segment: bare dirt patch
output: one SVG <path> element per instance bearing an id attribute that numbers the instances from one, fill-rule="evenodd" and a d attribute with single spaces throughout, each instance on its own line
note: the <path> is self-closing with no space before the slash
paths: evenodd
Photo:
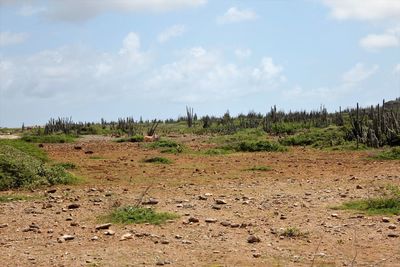
<path id="1" fill-rule="evenodd" d="M 400 216 L 391 216 L 388 223 L 379 216 L 371 216 L 350 211 L 330 209 L 348 200 L 369 197 L 388 184 L 400 186 L 400 167 L 397 161 L 383 161 L 365 160 L 369 152 L 331 152 L 306 149 L 292 149 L 288 152 L 278 153 L 237 153 L 225 155 L 210 156 L 199 153 L 163 154 L 135 143 L 116 143 L 106 139 L 89 138 L 74 144 L 45 144 L 44 148 L 55 161 L 74 163 L 78 168 L 72 172 L 86 178 L 86 183 L 74 186 L 57 186 L 55 193 L 43 189 L 33 193 L 44 197 L 32 200 L 0 203 L 0 260 L 10 266 L 153 266 L 157 265 L 180 266 L 400 266 Z M 135 204 L 147 187 L 151 186 L 144 200 L 155 199 L 159 203 L 152 205 L 157 211 L 175 213 L 181 216 L 160 226 L 147 224 L 131 225 L 112 224 L 109 229 L 95 229 L 102 222 L 98 219 L 116 207 Z M 200 139 L 186 137 L 180 140 L 195 151 L 211 146 Z M 171 164 L 158 164 L 144 163 L 143 158 L 161 156 L 171 159 Z M 247 171 L 256 166 L 270 166 L 271 171 Z M 294 236 L 286 235 L 294 229 L 300 234 Z M 121 241 L 122 236 L 129 237 Z"/>

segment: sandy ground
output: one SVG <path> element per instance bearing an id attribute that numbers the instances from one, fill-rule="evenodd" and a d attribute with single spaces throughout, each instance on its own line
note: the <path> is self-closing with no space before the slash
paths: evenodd
<path id="1" fill-rule="evenodd" d="M 74 144 L 49 144 L 44 147 L 52 159 L 62 162 L 73 162 L 79 167 L 74 173 L 87 179 L 83 184 L 71 186 L 55 186 L 55 193 L 46 193 L 48 188 L 28 193 L 42 196 L 41 199 L 0 204 L 0 260 L 4 266 L 231 266 L 400 266 L 400 216 L 390 216 L 388 222 L 381 216 L 364 215 L 356 212 L 330 209 L 346 201 L 375 195 L 389 184 L 400 185 L 400 165 L 398 161 L 380 161 L 366 160 L 369 152 L 331 152 L 306 149 L 293 149 L 285 153 L 243 153 L 215 156 L 208 156 L 197 153 L 186 153 L 178 155 L 162 154 L 174 161 L 169 165 L 142 164 L 142 159 L 161 154 L 156 150 L 150 150 L 133 143 L 116 143 L 102 139 L 90 138 Z M 153 207 L 159 211 L 176 212 L 181 217 L 160 226 L 148 225 L 111 225 L 110 230 L 115 231 L 115 235 L 106 235 L 104 230 L 96 230 L 100 216 L 105 214 L 116 206 L 134 204 L 148 186 L 152 186 L 145 198 L 155 198 L 160 202 Z M 183 141 L 195 151 L 209 146 L 202 138 L 186 137 Z M 284 229 L 295 227 L 306 235 L 290 239 L 281 235 Z M 260 165 L 270 166 L 274 170 L 265 172 L 243 170 Z M 59 242 L 59 237 L 66 234 L 75 236 L 73 240 Z M 252 235 L 258 237 L 261 242 L 249 243 L 248 238 Z M 121 237 L 130 232 L 133 238 L 121 241 Z M 67 209 L 71 203 L 79 204 L 79 208 Z M 227 204 L 217 204 L 216 200 L 223 200 Z M 188 223 L 190 217 L 200 221 Z M 13 193 L 4 191 L 1 195 Z M 74 149 L 78 144 L 82 149 Z M 94 154 L 85 154 L 89 150 Z"/>

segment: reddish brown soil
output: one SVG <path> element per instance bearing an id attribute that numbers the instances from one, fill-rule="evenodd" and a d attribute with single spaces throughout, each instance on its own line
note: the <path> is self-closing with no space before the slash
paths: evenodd
<path id="1" fill-rule="evenodd" d="M 207 156 L 200 153 L 162 154 L 174 161 L 171 165 L 143 164 L 142 159 L 160 154 L 157 150 L 150 150 L 133 143 L 118 144 L 107 140 L 88 140 L 79 142 L 83 150 L 74 149 L 75 144 L 63 144 L 45 145 L 45 149 L 53 160 L 64 162 L 73 162 L 79 167 L 74 173 L 87 179 L 83 184 L 68 186 L 57 186 L 54 194 L 45 194 L 47 188 L 31 193 L 46 196 L 40 200 L 0 203 L 0 225 L 6 223 L 6 227 L 0 229 L 0 261 L 2 266 L 153 266 L 164 263 L 168 266 L 400 266 L 400 237 L 388 237 L 390 233 L 400 235 L 400 216 L 391 216 L 388 222 L 382 222 L 382 215 L 370 216 L 350 211 L 334 210 L 330 208 L 346 201 L 375 195 L 388 184 L 400 185 L 400 165 L 398 161 L 380 161 L 366 160 L 369 152 L 331 152 L 306 149 L 293 149 L 285 153 L 243 153 L 215 156 Z M 159 211 L 167 211 L 179 214 L 180 218 L 160 226 L 148 225 L 111 225 L 116 234 L 112 236 L 103 235 L 104 230 L 95 231 L 99 218 L 116 206 L 134 204 L 149 184 L 150 189 L 146 197 L 156 198 L 159 202 L 154 208 Z M 307 235 L 295 238 L 282 237 L 279 233 L 290 227 L 295 227 Z M 190 138 L 185 139 L 186 144 L 195 151 L 210 146 L 199 139 Z M 274 170 L 265 172 L 243 170 L 260 165 L 270 166 Z M 75 235 L 75 240 L 58 243 L 57 238 L 65 234 Z M 224 199 L 227 203 L 219 210 L 213 209 L 216 199 Z M 246 241 L 250 234 L 260 238 L 262 242 L 250 244 Z M 133 239 L 120 241 L 122 234 L 133 232 Z M 40 228 L 33 231 L 23 232 L 33 222 Z M 70 203 L 79 203 L 80 207 L 76 209 L 65 209 Z M 189 216 L 199 218 L 199 223 L 187 223 Z M 226 221 L 240 226 L 236 228 L 220 224 Z M 205 223 L 206 218 L 218 219 L 216 223 Z M 199 195 L 212 194 L 205 200 L 200 200 Z M 99 239 L 94 241 L 90 240 L 95 236 Z M 95 153 L 84 154 L 89 150 Z"/>

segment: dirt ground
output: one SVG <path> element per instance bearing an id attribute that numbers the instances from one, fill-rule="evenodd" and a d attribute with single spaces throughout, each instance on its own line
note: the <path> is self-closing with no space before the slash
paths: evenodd
<path id="1" fill-rule="evenodd" d="M 284 153 L 238 153 L 226 155 L 210 156 L 199 153 L 162 154 L 172 160 L 173 164 L 165 165 L 142 163 L 144 158 L 160 154 L 157 150 L 151 150 L 132 143 L 116 143 L 109 140 L 90 138 L 74 144 L 46 144 L 44 148 L 54 160 L 61 162 L 74 162 L 78 167 L 73 173 L 86 178 L 82 185 L 56 186 L 54 193 L 47 193 L 48 187 L 32 193 L 42 195 L 41 199 L 0 204 L 0 261 L 3 266 L 183 266 L 400 266 L 400 216 L 390 216 L 387 223 L 380 214 L 376 216 L 363 215 L 356 212 L 331 209 L 345 201 L 371 196 L 390 183 L 400 186 L 400 165 L 398 161 L 380 161 L 366 160 L 369 152 L 333 152 L 296 148 Z M 152 186 L 145 198 L 155 198 L 160 202 L 152 206 L 158 211 L 176 212 L 180 217 L 161 226 L 147 225 L 113 225 L 109 228 L 114 231 L 115 235 L 106 235 L 104 230 L 96 230 L 100 216 L 105 214 L 116 206 L 134 204 L 148 186 Z M 180 140 L 195 151 L 210 147 L 202 138 L 189 136 Z M 291 227 L 296 227 L 305 235 L 294 238 L 283 237 L 280 233 Z M 263 165 L 272 167 L 272 171 L 244 171 L 249 168 Z M 73 240 L 61 242 L 57 238 L 66 234 L 75 236 Z M 251 235 L 258 237 L 261 242 L 249 243 L 247 238 Z M 131 232 L 133 238 L 121 241 L 121 236 Z M 79 204 L 79 208 L 67 209 L 71 203 Z M 190 217 L 197 218 L 199 222 L 188 223 Z M 216 200 L 223 200 L 227 204 L 216 204 Z M 75 149 L 78 144 L 83 149 Z"/>

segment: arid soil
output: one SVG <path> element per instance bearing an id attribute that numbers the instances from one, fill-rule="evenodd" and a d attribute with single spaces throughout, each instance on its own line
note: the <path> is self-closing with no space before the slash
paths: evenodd
<path id="1" fill-rule="evenodd" d="M 17 192 L 21 194 L 40 195 L 40 199 L 0 204 L 0 266 L 9 266 L 240 266 L 400 266 L 400 216 L 390 216 L 387 223 L 383 215 L 370 216 L 352 211 L 336 210 L 331 208 L 346 201 L 375 195 L 388 184 L 400 185 L 400 165 L 398 161 L 377 161 L 366 159 L 371 152 L 333 152 L 299 148 L 292 148 L 287 153 L 238 153 L 226 155 L 210 156 L 197 152 L 210 146 L 200 137 L 187 137 L 181 140 L 195 152 L 176 154 L 161 154 L 174 162 L 169 165 L 142 163 L 143 158 L 160 155 L 160 151 L 148 149 L 134 143 L 116 143 L 109 140 L 95 139 L 82 140 L 74 144 L 46 144 L 44 148 L 53 160 L 61 162 L 74 162 L 78 167 L 73 173 L 86 178 L 82 184 L 52 187 L 57 190 L 51 194 L 47 192 L 50 188 L 41 189 L 34 192 Z M 147 225 L 110 225 L 114 235 L 106 235 L 104 230 L 96 230 L 95 226 L 102 223 L 99 218 L 117 206 L 135 204 L 149 185 L 149 190 L 144 199 L 153 198 L 159 201 L 153 207 L 157 210 L 177 213 L 180 217 L 161 226 Z M 292 238 L 281 235 L 285 230 L 294 227 L 301 231 L 300 236 Z M 272 171 L 248 171 L 244 170 L 256 166 L 271 166 Z M 59 240 L 62 235 L 73 235 L 73 240 Z M 121 241 L 121 236 L 131 232 L 132 238 Z M 261 242 L 248 243 L 248 239 L 252 235 Z M 68 208 L 74 202 L 80 207 Z M 217 200 L 227 204 L 216 204 Z M 78 144 L 83 149 L 75 149 Z M 85 154 L 89 150 L 94 154 Z"/>

